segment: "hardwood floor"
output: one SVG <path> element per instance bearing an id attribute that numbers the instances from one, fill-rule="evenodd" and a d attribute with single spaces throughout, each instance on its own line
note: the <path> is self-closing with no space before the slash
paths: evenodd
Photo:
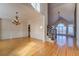
<path id="1" fill-rule="evenodd" d="M 4 56 L 79 56 L 79 49 L 75 48 L 76 47 L 71 48 L 64 46 L 65 47 L 60 47 L 58 46 L 54 43 L 47 42 L 43 42 L 40 40 L 38 40 L 30 38 L 19 38 L 21 39 L 17 39 L 11 40 L 13 39 L 9 40 L 1 40 L 0 43 L 0 55 L 2 56 L 6 55 Z"/>

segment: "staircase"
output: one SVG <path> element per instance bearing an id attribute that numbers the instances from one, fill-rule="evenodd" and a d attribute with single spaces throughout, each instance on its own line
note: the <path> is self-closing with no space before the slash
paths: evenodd
<path id="1" fill-rule="evenodd" d="M 48 37 L 52 40 L 55 40 L 56 38 L 56 29 L 51 26 L 48 25 L 47 29 L 48 29 L 47 33 Z"/>

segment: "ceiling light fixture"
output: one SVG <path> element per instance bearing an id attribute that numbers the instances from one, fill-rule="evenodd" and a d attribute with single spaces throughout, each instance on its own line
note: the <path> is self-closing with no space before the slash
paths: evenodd
<path id="1" fill-rule="evenodd" d="M 16 15 L 14 20 L 12 20 L 12 23 L 16 25 L 19 25 L 20 23 L 19 19 L 18 12 L 16 12 Z"/>

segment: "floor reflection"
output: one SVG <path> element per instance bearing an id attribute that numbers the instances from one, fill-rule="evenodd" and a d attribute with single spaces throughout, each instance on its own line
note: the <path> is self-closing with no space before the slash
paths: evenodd
<path id="1" fill-rule="evenodd" d="M 57 35 L 57 40 L 56 38 L 57 44 L 58 46 L 62 46 L 67 45 L 69 47 L 73 47 L 74 43 L 73 42 L 73 37 L 67 37 L 69 38 L 65 37 L 67 36 Z"/>

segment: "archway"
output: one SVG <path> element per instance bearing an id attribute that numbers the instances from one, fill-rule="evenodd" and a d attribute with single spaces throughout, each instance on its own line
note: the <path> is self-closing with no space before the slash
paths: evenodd
<path id="1" fill-rule="evenodd" d="M 57 21 L 55 25 L 56 31 L 56 35 L 55 33 L 56 37 L 56 41 L 57 45 L 62 46 L 66 45 L 70 47 L 73 47 L 74 43 L 73 40 L 74 42 L 74 28 L 73 24 L 70 24 L 66 21 L 65 20 L 63 17 L 62 19 Z"/>

